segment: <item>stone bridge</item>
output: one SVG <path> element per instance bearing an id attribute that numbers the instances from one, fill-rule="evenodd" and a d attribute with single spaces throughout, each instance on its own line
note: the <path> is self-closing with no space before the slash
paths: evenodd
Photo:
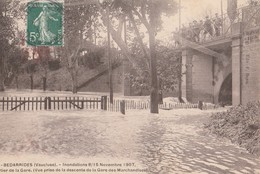
<path id="1" fill-rule="evenodd" d="M 260 54 L 258 54 L 260 49 L 260 6 L 250 6 L 250 5 L 238 10 L 236 19 L 232 21 L 226 15 L 222 28 L 223 30 L 221 35 L 202 42 L 195 42 L 182 38 L 177 39 L 181 41 L 181 47 L 179 47 L 175 50 L 182 52 L 182 82 L 181 87 L 182 93 L 182 97 L 186 98 L 189 102 L 196 103 L 200 101 L 208 102 L 218 104 L 230 104 L 234 105 L 245 104 L 251 101 L 260 100 Z M 114 79 L 120 79 L 113 85 L 118 88 L 115 92 L 123 93 L 125 96 L 134 95 L 135 89 L 132 89 L 129 81 L 115 77 Z M 98 78 L 104 80 L 98 80 L 96 79 L 90 83 L 86 89 L 81 89 L 88 91 L 90 87 L 97 92 L 108 92 L 108 85 L 103 82 L 107 77 L 107 73 Z M 121 67 L 118 67 L 112 71 L 116 73 L 117 71 L 122 74 L 130 72 L 129 62 L 125 60 Z M 102 86 L 103 83 L 104 89 L 100 90 L 96 87 Z M 181 36 L 176 36 L 177 38 Z"/>
<path id="2" fill-rule="evenodd" d="M 189 102 L 196 102 L 201 101 L 215 103 L 231 104 L 234 105 L 245 104 L 251 101 L 260 100 L 260 29 L 260 6 L 249 6 L 242 9 L 242 16 L 241 20 L 235 21 L 230 25 L 230 32 L 226 34 L 203 43 L 196 43 L 184 40 L 182 46 L 182 70 L 183 74 L 182 81 L 182 97 L 186 97 Z"/>

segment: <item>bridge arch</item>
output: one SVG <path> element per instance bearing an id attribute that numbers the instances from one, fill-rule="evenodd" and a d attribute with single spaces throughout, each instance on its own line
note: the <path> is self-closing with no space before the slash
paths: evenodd
<path id="1" fill-rule="evenodd" d="M 215 69 L 214 76 L 214 102 L 215 104 L 220 103 L 220 102 L 222 99 L 220 101 L 220 96 L 223 94 L 223 89 L 224 91 L 225 86 L 229 86 L 230 87 L 225 87 L 231 89 L 232 92 L 232 62 L 231 58 L 229 59 L 223 60 L 218 60 L 222 62 L 223 63 L 218 64 L 217 62 L 215 65 L 214 71 Z M 231 77 L 231 82 L 230 84 L 226 84 L 228 80 L 230 80 Z M 219 65 L 221 64 L 222 66 Z M 220 94 L 221 92 L 222 94 Z"/>
<path id="2" fill-rule="evenodd" d="M 218 103 L 224 105 L 232 105 L 232 73 L 230 73 L 225 79 L 223 82 L 219 91 L 218 99 Z"/>

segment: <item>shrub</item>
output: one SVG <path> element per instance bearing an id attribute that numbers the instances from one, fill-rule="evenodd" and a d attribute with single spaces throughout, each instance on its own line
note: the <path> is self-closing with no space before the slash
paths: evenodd
<path id="1" fill-rule="evenodd" d="M 244 106 L 238 106 L 232 108 L 226 112 L 218 113 L 212 115 L 209 124 L 205 126 L 210 129 L 210 131 L 217 135 L 222 136 L 228 138 L 233 142 L 238 144 L 243 147 L 244 147 L 250 152 L 255 154 L 260 155 L 260 102 L 258 101 L 256 102 L 251 102 Z"/>
<path id="2" fill-rule="evenodd" d="M 59 69 L 60 67 L 60 61 L 58 60 L 51 60 L 48 62 L 49 68 L 51 71 L 55 71 Z"/>

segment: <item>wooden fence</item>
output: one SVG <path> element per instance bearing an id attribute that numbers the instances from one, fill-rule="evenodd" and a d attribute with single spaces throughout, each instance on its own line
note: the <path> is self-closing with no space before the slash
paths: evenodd
<path id="1" fill-rule="evenodd" d="M 133 100 L 113 100 L 113 104 L 111 104 L 109 98 L 107 98 L 107 106 L 108 110 L 114 112 L 118 112 L 124 110 L 124 111 L 131 110 L 145 110 L 150 109 L 150 103 L 147 99 L 147 101 Z M 179 109 L 192 109 L 197 108 L 202 110 L 215 109 L 217 105 L 200 102 L 196 104 L 192 103 L 167 103 L 159 104 L 159 108 L 162 109 L 166 110 Z"/>
<path id="2" fill-rule="evenodd" d="M 195 104 L 197 103 L 164 103 L 159 105 L 159 108 L 162 109 L 170 110 L 173 109 L 192 109 L 197 108 L 203 110 L 216 109 L 217 106 L 213 104 L 199 102 L 199 103 Z"/>
<path id="3" fill-rule="evenodd" d="M 75 97 L 2 97 L 4 98 L 0 98 L 0 110 L 5 111 L 21 111 L 48 110 L 60 110 L 79 109 L 106 109 L 105 105 L 106 105 L 104 98 L 105 97 L 97 98 Z"/>
<path id="4" fill-rule="evenodd" d="M 111 105 L 110 100 L 107 96 L 103 96 L 98 98 L 76 97 L 4 97 L 0 98 L 0 111 L 26 111 L 49 110 L 63 110 L 80 109 L 103 110 L 107 110 L 113 112 L 120 112 L 124 113 L 128 110 L 145 110 L 150 109 L 150 105 L 149 101 L 131 100 L 124 100 L 114 99 Z M 185 103 L 164 103 L 159 105 L 160 109 L 170 110 L 175 109 L 188 109 L 197 108 L 205 110 L 210 109 L 216 109 L 215 105 L 209 104 L 204 104 L 201 102 L 197 104 Z"/>
<path id="5" fill-rule="evenodd" d="M 150 103 L 145 101 L 129 100 L 121 100 L 115 99 L 113 100 L 113 104 L 110 103 L 110 99 L 108 97 L 107 100 L 107 109 L 108 111 L 117 112 L 121 111 L 121 110 L 123 106 L 125 110 L 142 110 L 149 109 L 150 107 Z"/>

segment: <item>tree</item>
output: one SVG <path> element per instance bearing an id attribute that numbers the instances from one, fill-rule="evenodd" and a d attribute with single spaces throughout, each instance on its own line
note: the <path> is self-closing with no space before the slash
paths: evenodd
<path id="1" fill-rule="evenodd" d="M 45 46 L 40 46 L 42 47 L 37 47 L 36 50 L 39 56 L 39 60 L 38 62 L 39 66 L 38 67 L 43 70 L 42 71 L 43 73 L 42 72 L 43 87 L 43 91 L 46 91 L 47 85 L 47 76 L 49 67 L 48 64 L 49 66 L 50 56 L 51 58 L 50 52 L 50 48 Z"/>
<path id="2" fill-rule="evenodd" d="M 83 5 L 81 6 L 65 6 L 64 20 L 65 28 L 65 34 L 64 38 L 65 42 L 64 48 L 62 49 L 63 63 L 66 65 L 69 72 L 71 76 L 72 82 L 72 91 L 73 93 L 77 93 L 78 80 L 77 81 L 78 71 L 78 59 L 80 58 L 80 54 L 83 47 L 85 37 L 86 38 L 90 39 L 88 40 L 93 40 L 94 34 L 92 28 L 95 23 L 96 23 L 97 17 L 97 12 L 98 12 L 95 5 Z"/>
<path id="3" fill-rule="evenodd" d="M 26 51 L 22 50 L 14 45 L 11 45 L 12 49 L 7 53 L 9 53 L 7 57 L 9 58 L 6 61 L 5 68 L 7 76 L 5 79 L 5 84 L 9 84 L 7 82 L 11 83 L 14 78 L 15 80 L 17 90 L 19 88 L 19 84 L 18 81 L 19 75 L 24 67 L 27 61 L 28 55 L 29 53 Z"/>
<path id="4" fill-rule="evenodd" d="M 159 55 L 157 59 L 158 63 L 157 70 L 158 68 L 157 74 L 159 81 L 158 83 L 159 87 L 159 94 L 161 94 L 164 92 L 172 92 L 177 90 L 178 88 L 178 82 L 180 74 L 181 67 L 180 60 L 181 56 L 180 53 L 175 52 L 175 50 L 159 44 L 160 43 L 157 43 L 156 50 L 157 54 Z M 149 89 L 149 81 L 146 79 L 150 79 L 150 74 L 146 73 L 141 75 L 139 75 L 135 73 L 130 73 L 132 74 L 127 74 L 127 79 L 128 77 L 131 82 L 132 86 L 136 89 L 140 89 L 138 90 L 141 91 L 141 96 L 143 91 Z M 140 55 L 139 57 L 141 57 L 140 50 L 140 48 L 134 46 L 133 48 L 135 48 L 135 53 Z"/>
<path id="5" fill-rule="evenodd" d="M 19 16 L 19 11 L 16 7 L 19 5 L 19 1 L 15 0 L 1 0 L 0 3 L 0 54 L 0 91 L 4 91 L 5 81 L 9 74 L 8 71 L 8 66 L 7 64 L 9 56 L 13 51 L 13 49 L 17 49 L 14 47 L 16 47 L 14 43 L 16 41 L 15 38 L 15 32 L 16 28 L 15 21 Z"/>
<path id="6" fill-rule="evenodd" d="M 158 78 L 160 79 L 161 83 L 161 88 L 158 89 L 162 91 L 163 92 L 169 92 L 176 91 L 178 90 L 178 86 L 181 69 L 181 65 L 182 66 L 180 61 L 181 57 L 181 53 L 177 53 L 174 49 L 170 49 L 170 48 L 164 46 L 158 45 L 157 48 L 158 55 L 160 55 L 158 59 Z"/>
<path id="7" fill-rule="evenodd" d="M 156 41 L 155 37 L 157 32 L 160 28 L 162 22 L 161 17 L 163 13 L 168 14 L 173 14 L 176 12 L 177 6 L 175 2 L 171 0 L 163 0 L 165 1 L 157 0 L 141 0 L 137 1 L 121 0 L 114 0 L 112 1 L 106 1 L 101 5 L 105 6 L 109 6 L 117 11 L 116 16 L 119 20 L 118 29 L 110 28 L 110 32 L 114 40 L 137 70 L 138 71 L 149 71 L 151 79 L 150 82 L 151 97 L 150 99 L 151 113 L 158 113 L 158 88 L 157 69 L 156 46 Z M 126 45 L 121 36 L 122 22 L 124 21 L 121 19 L 127 17 L 133 26 L 136 36 L 138 42 L 143 52 L 145 60 L 150 60 L 145 67 L 141 67 L 133 60 L 133 56 L 131 52 Z M 148 46 L 144 44 L 144 42 L 141 36 L 141 31 L 139 27 L 138 29 L 138 24 L 142 24 L 147 31 L 149 39 L 149 52 L 148 50 Z M 100 7 L 103 18 L 104 25 L 107 25 L 106 16 L 110 16 L 110 14 L 106 14 Z M 113 21 L 112 17 L 110 20 Z"/>

